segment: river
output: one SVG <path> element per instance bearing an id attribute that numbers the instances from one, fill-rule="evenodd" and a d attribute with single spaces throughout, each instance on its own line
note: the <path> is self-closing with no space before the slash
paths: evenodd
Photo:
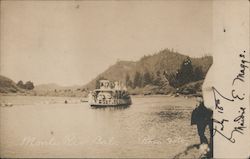
<path id="1" fill-rule="evenodd" d="M 133 104 L 129 107 L 109 108 L 101 108 L 95 109 L 90 107 L 88 104 L 80 101 L 86 99 L 64 97 L 12 96 L 0 96 L 1 103 L 10 103 L 14 106 L 0 106 L 0 117 L 1 121 L 0 128 L 1 157 L 75 157 L 73 158 L 82 157 L 108 157 L 115 158 L 119 157 L 128 158 L 140 158 L 144 157 L 151 158 L 170 158 L 183 151 L 190 145 L 199 143 L 196 127 L 190 125 L 190 120 L 191 112 L 195 106 L 195 99 L 193 98 L 158 96 L 136 97 L 132 97 Z M 63 102 L 67 100 L 67 105 Z"/>

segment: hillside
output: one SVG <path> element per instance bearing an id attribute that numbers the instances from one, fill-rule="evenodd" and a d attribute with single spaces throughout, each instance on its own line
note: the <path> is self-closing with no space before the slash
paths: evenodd
<path id="1" fill-rule="evenodd" d="M 122 81 L 124 84 L 125 82 L 131 93 L 136 91 L 135 95 L 139 92 L 145 91 L 150 92 L 151 87 L 153 90 L 162 89 L 160 94 L 166 94 L 169 90 L 173 91 L 173 86 L 169 85 L 169 81 L 166 78 L 166 74 L 170 75 L 175 73 L 180 70 L 181 66 L 186 59 L 190 59 L 192 64 L 192 68 L 194 71 L 200 71 L 202 75 L 196 81 L 203 81 L 205 75 L 212 64 L 212 56 L 206 56 L 199 58 L 194 58 L 183 55 L 177 52 L 172 51 L 168 49 L 166 49 L 154 54 L 142 57 L 141 59 L 135 62 L 131 61 L 119 61 L 110 67 L 87 84 L 83 87 L 91 90 L 96 88 L 97 81 L 101 79 L 116 80 Z M 135 76 L 140 76 L 144 79 L 140 79 L 144 82 L 141 86 L 135 83 L 138 78 Z M 148 82 L 146 81 L 146 77 L 150 78 Z M 154 91 L 153 94 L 154 94 L 158 91 Z M 190 81 L 190 82 L 196 82 L 194 81 Z M 202 82 L 198 82 L 202 84 Z"/>
<path id="2" fill-rule="evenodd" d="M 24 90 L 18 87 L 15 82 L 8 78 L 1 75 L 0 76 L 0 93 L 11 93 L 24 92 Z"/>

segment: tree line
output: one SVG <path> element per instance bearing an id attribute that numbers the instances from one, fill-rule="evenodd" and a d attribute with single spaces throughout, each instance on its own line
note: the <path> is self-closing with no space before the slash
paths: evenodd
<path id="1" fill-rule="evenodd" d="M 165 84 L 167 84 L 175 88 L 181 87 L 182 86 L 188 83 L 201 80 L 205 78 L 205 74 L 200 66 L 193 67 L 192 62 L 188 56 L 182 63 L 179 69 L 175 72 L 169 72 L 165 71 L 161 72 L 159 71 L 151 73 L 147 70 L 143 71 L 145 72 L 138 72 L 137 70 L 132 80 L 128 73 L 125 78 L 127 88 L 128 87 L 135 88 L 137 87 L 142 88 L 146 86 L 147 85 L 151 85 L 162 86 Z"/>
<path id="2" fill-rule="evenodd" d="M 24 83 L 21 79 L 17 84 L 17 86 L 23 89 L 30 90 L 34 89 L 34 85 L 33 82 L 29 81 L 28 81 Z"/>

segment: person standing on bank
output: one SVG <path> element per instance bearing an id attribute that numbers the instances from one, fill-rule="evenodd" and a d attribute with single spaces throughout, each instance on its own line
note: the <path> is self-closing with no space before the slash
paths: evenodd
<path id="1" fill-rule="evenodd" d="M 213 142 L 212 138 L 213 136 L 213 123 L 212 119 L 213 111 L 210 109 L 206 107 L 205 108 L 204 102 L 202 97 L 197 97 L 197 107 L 192 111 L 191 120 L 191 125 L 197 125 L 198 134 L 200 138 L 200 144 L 208 144 L 208 141 L 205 135 L 205 130 L 207 126 L 209 126 L 210 136 L 210 147 L 212 150 Z"/>

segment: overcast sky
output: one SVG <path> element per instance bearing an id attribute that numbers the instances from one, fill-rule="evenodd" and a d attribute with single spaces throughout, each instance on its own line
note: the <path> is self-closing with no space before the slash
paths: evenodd
<path id="1" fill-rule="evenodd" d="M 117 59 L 138 61 L 142 56 L 154 53 L 165 48 L 173 48 L 183 54 L 199 57 L 205 54 L 211 54 L 212 32 L 212 1 L 180 1 L 167 1 L 96 1 L 92 2 L 88 1 L 41 1 L 37 2 L 33 1 L 1 1 L 1 40 L 0 69 L 1 75 L 7 76 L 15 81 L 21 80 L 25 81 L 30 80 L 36 84 L 49 83 L 56 83 L 62 85 L 84 85 L 117 61 Z"/>

